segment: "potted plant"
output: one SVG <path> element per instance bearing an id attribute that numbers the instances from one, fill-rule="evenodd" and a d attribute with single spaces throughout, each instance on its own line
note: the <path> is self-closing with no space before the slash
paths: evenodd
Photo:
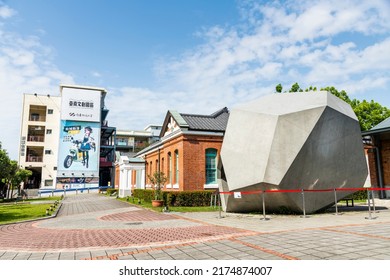
<path id="1" fill-rule="evenodd" d="M 163 199 L 162 194 L 161 187 L 164 186 L 167 181 L 167 178 L 163 172 L 157 172 L 157 171 L 151 176 L 152 175 L 148 175 L 148 177 L 150 181 L 153 186 L 155 199 L 153 200 L 152 201 L 152 206 L 155 207 L 159 207 L 163 206 Z"/>

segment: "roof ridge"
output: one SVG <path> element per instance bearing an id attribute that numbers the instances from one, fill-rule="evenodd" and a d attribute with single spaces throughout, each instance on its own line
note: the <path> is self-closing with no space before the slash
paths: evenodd
<path id="1" fill-rule="evenodd" d="M 225 107 L 209 115 L 199 114 L 182 113 L 179 113 L 180 115 L 185 116 L 189 116 L 205 118 L 215 118 L 219 116 L 221 114 L 225 112 L 228 113 L 228 109 L 229 108 Z"/>

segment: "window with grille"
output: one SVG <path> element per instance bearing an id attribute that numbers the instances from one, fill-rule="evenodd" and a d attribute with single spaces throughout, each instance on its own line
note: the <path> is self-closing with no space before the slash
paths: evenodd
<path id="1" fill-rule="evenodd" d="M 216 161 L 217 157 L 217 150 L 212 148 L 208 148 L 210 149 L 206 149 L 206 167 L 205 165 L 206 173 L 206 184 L 216 184 L 217 182 L 217 177 L 216 179 L 217 173 L 217 165 Z"/>

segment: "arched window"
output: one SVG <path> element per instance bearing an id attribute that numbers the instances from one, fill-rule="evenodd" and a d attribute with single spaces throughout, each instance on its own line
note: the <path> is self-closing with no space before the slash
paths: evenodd
<path id="1" fill-rule="evenodd" d="M 217 150 L 212 148 L 208 148 L 210 149 L 206 149 L 206 164 L 205 168 L 206 174 L 206 184 L 216 184 L 217 182 L 217 177 L 216 179 L 217 173 L 217 164 L 216 160 L 217 156 Z"/>
<path id="2" fill-rule="evenodd" d="M 150 168 L 149 172 L 150 176 L 153 176 L 152 165 L 152 161 L 150 161 L 150 163 L 149 168 Z M 151 184 L 150 180 L 149 181 Z"/>
<path id="3" fill-rule="evenodd" d="M 178 184 L 179 182 L 179 154 L 178 150 L 175 150 L 175 183 Z"/>
<path id="4" fill-rule="evenodd" d="M 168 156 L 168 181 L 171 186 L 172 184 L 172 158 L 171 153 L 169 151 Z"/>

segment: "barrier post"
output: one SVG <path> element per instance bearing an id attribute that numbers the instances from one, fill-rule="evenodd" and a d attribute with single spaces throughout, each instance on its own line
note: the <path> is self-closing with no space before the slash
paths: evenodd
<path id="1" fill-rule="evenodd" d="M 335 204 L 335 215 L 338 215 L 338 210 L 337 201 L 337 197 L 336 188 L 334 188 L 334 192 Z"/>
<path id="2" fill-rule="evenodd" d="M 370 192 L 368 187 L 367 190 L 367 195 L 368 203 L 369 217 L 367 217 L 365 218 L 370 220 L 372 219 L 371 210 L 370 196 Z"/>
<path id="3" fill-rule="evenodd" d="M 221 219 L 222 218 L 221 215 L 221 195 L 218 191 L 219 197 L 219 201 L 218 199 L 219 207 L 219 217 L 217 218 Z"/>
<path id="4" fill-rule="evenodd" d="M 266 221 L 270 219 L 266 218 L 266 214 L 265 201 L 265 192 L 263 189 L 262 194 L 262 200 L 263 214 L 263 218 L 260 219 Z"/>
<path id="5" fill-rule="evenodd" d="M 304 191 L 303 187 L 301 190 L 302 198 L 303 213 L 303 218 L 307 218 L 306 217 L 305 202 Z"/>
<path id="6" fill-rule="evenodd" d="M 373 190 L 371 188 L 371 193 L 370 191 L 373 205 L 373 212 L 376 213 L 375 203 Z"/>
<path id="7" fill-rule="evenodd" d="M 51 195 L 53 198 L 54 194 L 54 191 L 52 190 Z"/>

